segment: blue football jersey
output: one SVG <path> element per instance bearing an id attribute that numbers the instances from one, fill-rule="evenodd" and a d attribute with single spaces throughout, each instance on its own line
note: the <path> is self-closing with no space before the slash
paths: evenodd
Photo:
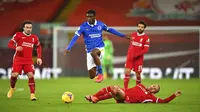
<path id="1" fill-rule="evenodd" d="M 102 22 L 96 20 L 94 25 L 90 25 L 88 22 L 84 22 L 78 29 L 75 33 L 76 35 L 81 36 L 79 35 L 83 34 L 83 38 L 84 38 L 85 45 L 87 52 L 89 52 L 95 48 L 105 47 L 104 46 L 104 41 L 103 43 L 102 33 L 103 31 L 107 31 L 108 29 L 108 27 Z"/>
<path id="2" fill-rule="evenodd" d="M 70 42 L 68 47 L 67 50 L 70 50 L 75 43 L 79 36 L 82 35 L 83 35 L 85 45 L 86 49 L 87 52 L 91 52 L 93 49 L 98 48 L 104 47 L 104 44 L 102 36 L 102 32 L 105 31 L 106 31 L 121 37 L 124 37 L 125 35 L 119 32 L 112 28 L 108 28 L 103 22 L 95 20 L 95 21 L 94 25 L 90 25 L 88 22 L 84 22 L 83 25 L 82 23 L 75 33 L 74 37 L 73 38 Z"/>

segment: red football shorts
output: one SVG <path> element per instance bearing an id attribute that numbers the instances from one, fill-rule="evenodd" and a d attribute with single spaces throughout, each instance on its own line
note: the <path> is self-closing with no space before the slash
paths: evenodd
<path id="1" fill-rule="evenodd" d="M 125 68 L 127 68 L 131 69 L 137 73 L 141 73 L 142 72 L 143 62 L 143 56 L 135 58 L 132 57 L 130 52 L 127 56 L 126 63 L 125 64 Z"/>
<path id="2" fill-rule="evenodd" d="M 29 72 L 33 72 L 34 74 L 35 69 L 33 64 L 13 64 L 12 69 L 12 73 L 15 72 L 19 72 L 17 73 L 22 74 L 22 70 L 23 70 L 25 74 Z"/>

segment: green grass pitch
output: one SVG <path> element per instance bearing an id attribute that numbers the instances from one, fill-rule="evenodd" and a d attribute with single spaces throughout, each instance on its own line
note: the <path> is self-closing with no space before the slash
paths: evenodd
<path id="1" fill-rule="evenodd" d="M 116 104 L 115 100 L 111 99 L 97 103 L 98 104 L 93 104 L 85 100 L 83 96 L 94 93 L 105 86 L 117 84 L 118 85 L 123 86 L 123 80 L 114 80 L 108 79 L 100 83 L 96 83 L 88 78 L 69 78 L 60 78 L 56 80 L 53 79 L 49 80 L 36 80 L 36 95 L 38 99 L 37 101 L 29 101 L 29 91 L 28 84 L 27 80 L 18 80 L 17 85 L 17 90 L 12 98 L 13 99 L 7 99 L 6 94 L 9 88 L 9 80 L 0 80 L 0 111 L 3 112 L 89 112 L 132 112 L 191 112 L 200 112 L 200 79 L 180 80 L 165 79 L 159 80 L 154 80 L 146 79 L 142 81 L 144 85 L 149 85 L 155 83 L 161 84 L 161 89 L 157 96 L 163 98 L 167 97 L 173 93 L 178 89 L 182 91 L 183 95 L 174 99 L 173 101 L 167 104 Z M 61 101 L 61 96 L 64 91 L 69 91 L 73 93 L 75 97 L 74 101 L 70 104 L 66 104 Z M 135 85 L 135 81 L 131 79 L 129 87 Z"/>

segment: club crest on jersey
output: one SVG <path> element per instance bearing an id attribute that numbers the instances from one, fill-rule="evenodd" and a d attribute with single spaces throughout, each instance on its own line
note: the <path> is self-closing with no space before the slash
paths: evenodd
<path id="1" fill-rule="evenodd" d="M 22 39 L 25 39 L 27 37 L 22 37 Z"/>
<path id="2" fill-rule="evenodd" d="M 97 29 L 100 30 L 103 28 L 100 26 L 98 26 Z"/>

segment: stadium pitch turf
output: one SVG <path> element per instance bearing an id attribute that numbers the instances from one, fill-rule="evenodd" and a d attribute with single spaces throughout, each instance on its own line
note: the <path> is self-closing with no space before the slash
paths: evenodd
<path id="1" fill-rule="evenodd" d="M 128 111 L 137 112 L 200 112 L 200 79 L 180 80 L 165 79 L 159 80 L 154 80 L 146 79 L 142 81 L 144 85 L 149 85 L 155 83 L 160 84 L 161 88 L 160 92 L 156 95 L 161 98 L 166 98 L 177 90 L 181 90 L 183 94 L 182 96 L 176 98 L 171 102 L 167 104 L 116 104 L 114 99 L 112 99 L 100 102 L 96 104 L 93 104 L 85 100 L 84 97 L 85 95 L 92 94 L 96 92 L 100 89 L 106 86 L 115 84 L 118 85 L 123 86 L 123 80 L 114 80 L 108 79 L 101 83 L 96 83 L 88 78 L 69 78 L 60 78 L 56 80 L 55 79 L 47 80 L 36 80 L 36 95 L 38 99 L 37 101 L 29 101 L 29 91 L 28 84 L 27 80 L 18 80 L 17 85 L 17 89 L 14 95 L 11 99 L 7 99 L 6 95 L 9 88 L 9 80 L 0 80 L 0 111 L 3 112 L 89 112 L 87 111 L 94 112 L 130 112 Z M 73 93 L 75 97 L 74 101 L 70 104 L 66 104 L 61 101 L 61 96 L 64 91 L 69 91 Z M 129 86 L 135 86 L 135 81 L 131 79 Z"/>

